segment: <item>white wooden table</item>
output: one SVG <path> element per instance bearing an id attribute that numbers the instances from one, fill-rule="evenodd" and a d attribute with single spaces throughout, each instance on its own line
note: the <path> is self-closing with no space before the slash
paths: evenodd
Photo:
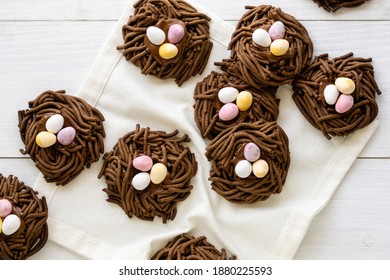
<path id="1" fill-rule="evenodd" d="M 305 25 L 314 43 L 316 55 L 327 52 L 333 57 L 352 51 L 358 56 L 373 57 L 377 81 L 383 93 L 378 99 L 380 127 L 368 145 L 360 155 L 326 208 L 317 215 L 296 255 L 296 259 L 390 259 L 390 92 L 390 75 L 389 71 L 390 59 L 390 0 L 373 0 L 358 8 L 341 10 L 335 14 L 330 14 L 321 9 L 311 0 L 237 0 L 233 1 L 217 0 L 197 0 L 198 5 L 233 24 L 240 18 L 246 5 L 272 4 L 293 15 Z M 0 113 L 0 172 L 5 175 L 14 174 L 28 185 L 33 185 L 38 172 L 31 160 L 18 152 L 23 147 L 18 133 L 17 122 L 17 110 L 26 108 L 27 102 L 46 89 L 65 89 L 70 94 L 76 93 L 94 60 L 114 26 L 128 0 L 0 0 L 0 94 L 1 98 Z M 50 242 L 32 259 L 61 258 L 78 258 Z"/>

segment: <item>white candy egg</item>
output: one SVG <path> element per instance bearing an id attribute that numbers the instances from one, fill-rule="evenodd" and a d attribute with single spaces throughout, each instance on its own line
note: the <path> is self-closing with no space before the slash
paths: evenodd
<path id="1" fill-rule="evenodd" d="M 267 31 L 266 31 L 263 29 L 259 28 L 254 31 L 252 35 L 252 39 L 254 43 L 262 47 L 269 47 L 271 44 L 271 38 Z"/>
<path id="2" fill-rule="evenodd" d="M 154 26 L 150 26 L 149 28 L 148 26 L 146 33 L 147 37 L 152 44 L 156 45 L 160 45 L 164 43 L 166 37 L 164 32 L 163 30 L 159 28 Z"/>
<path id="3" fill-rule="evenodd" d="M 55 134 L 61 130 L 64 124 L 64 120 L 63 116 L 59 114 L 54 114 L 56 115 L 51 116 L 46 122 L 45 126 L 47 131 Z"/>
<path id="4" fill-rule="evenodd" d="M 339 96 L 339 92 L 335 85 L 331 84 L 330 84 L 326 86 L 324 90 L 324 96 L 326 103 L 330 105 L 334 105 L 336 102 Z"/>
<path id="5" fill-rule="evenodd" d="M 133 177 L 132 182 L 133 187 L 137 190 L 143 190 L 147 188 L 150 183 L 151 179 L 149 173 L 145 172 L 142 172 L 137 174 Z"/>
<path id="6" fill-rule="evenodd" d="M 251 174 L 252 170 L 252 164 L 247 160 L 241 160 L 236 164 L 235 168 L 235 172 L 238 177 L 242 178 L 246 178 Z"/>
<path id="7" fill-rule="evenodd" d="M 218 96 L 219 100 L 223 103 L 231 103 L 235 101 L 239 93 L 239 92 L 236 88 L 232 87 L 224 87 L 218 92 Z"/>
<path id="8" fill-rule="evenodd" d="M 11 235 L 17 231 L 20 228 L 21 222 L 18 216 L 17 216 L 13 214 L 9 214 L 3 221 L 2 228 L 2 232 L 6 235 Z"/>

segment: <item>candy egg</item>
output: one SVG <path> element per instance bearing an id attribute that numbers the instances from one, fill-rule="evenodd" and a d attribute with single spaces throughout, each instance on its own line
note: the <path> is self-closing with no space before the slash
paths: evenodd
<path id="1" fill-rule="evenodd" d="M 348 78 L 344 77 L 340 77 L 335 80 L 335 85 L 336 87 L 341 93 L 346 94 L 351 94 L 355 89 L 355 85 L 354 81 Z"/>
<path id="2" fill-rule="evenodd" d="M 133 187 L 137 190 L 143 190 L 147 188 L 150 183 L 150 177 L 149 173 L 145 172 L 142 172 L 137 174 L 133 177 L 132 182 Z"/>
<path id="3" fill-rule="evenodd" d="M 185 31 L 182 25 L 178 24 L 173 24 L 169 27 L 168 34 L 168 41 L 173 44 L 176 44 L 180 42 L 183 38 L 185 34 Z"/>
<path id="4" fill-rule="evenodd" d="M 324 90 L 324 96 L 326 103 L 330 105 L 334 105 L 336 102 L 339 96 L 339 92 L 335 85 L 331 84 L 330 84 L 326 86 Z"/>
<path id="5" fill-rule="evenodd" d="M 343 94 L 341 95 L 340 95 L 336 103 L 335 108 L 336 112 L 340 113 L 344 113 L 351 109 L 353 107 L 354 101 L 352 95 Z"/>
<path id="6" fill-rule="evenodd" d="M 253 168 L 252 168 L 254 175 L 258 178 L 262 178 L 266 176 L 269 170 L 269 168 L 268 163 L 264 160 L 260 159 L 253 163 Z"/>
<path id="7" fill-rule="evenodd" d="M 272 40 L 281 39 L 283 39 L 285 35 L 285 25 L 280 21 L 276 21 L 270 28 L 268 32 Z"/>
<path id="8" fill-rule="evenodd" d="M 166 43 L 162 45 L 161 45 L 159 49 L 159 55 L 164 59 L 171 59 L 175 57 L 178 53 L 178 48 L 174 45 L 170 43 Z"/>
<path id="9" fill-rule="evenodd" d="M 164 31 L 157 27 L 153 26 L 147 28 L 146 33 L 147 37 L 152 44 L 156 45 L 160 45 L 164 43 L 166 37 Z"/>
<path id="10" fill-rule="evenodd" d="M 18 216 L 11 214 L 12 215 L 8 215 L 3 221 L 2 228 L 2 232 L 6 235 L 11 235 L 17 231 L 20 228 L 21 222 Z"/>
<path id="11" fill-rule="evenodd" d="M 259 28 L 254 31 L 252 35 L 252 39 L 254 43 L 262 47 L 269 47 L 271 44 L 271 38 L 267 31 L 266 31 L 263 29 Z"/>
<path id="12" fill-rule="evenodd" d="M 54 114 L 56 115 L 51 116 L 46 122 L 45 126 L 47 131 L 55 134 L 56 133 L 62 129 L 64 123 L 64 119 L 62 115 L 58 114 Z"/>
<path id="13" fill-rule="evenodd" d="M 218 92 L 218 96 L 219 100 L 223 103 L 230 103 L 235 101 L 239 93 L 239 92 L 236 88 L 232 87 L 224 87 Z"/>
<path id="14" fill-rule="evenodd" d="M 289 48 L 289 43 L 287 40 L 283 39 L 278 39 L 274 41 L 273 41 L 270 47 L 271 53 L 276 56 L 281 56 L 287 53 L 287 52 Z"/>
<path id="15" fill-rule="evenodd" d="M 153 162 L 153 161 L 149 156 L 145 155 L 142 155 L 137 157 L 133 160 L 133 164 L 134 168 L 135 168 L 141 171 L 148 171 L 152 168 Z"/>
<path id="16" fill-rule="evenodd" d="M 238 94 L 236 103 L 239 110 L 242 111 L 247 111 L 251 106 L 253 101 L 253 97 L 251 93 L 247 91 L 243 91 Z"/>
<path id="17" fill-rule="evenodd" d="M 160 163 L 157 163 L 152 166 L 150 174 L 151 180 L 154 184 L 160 184 L 166 177 L 168 170 L 167 172 L 167 168 L 164 164 Z"/>
<path id="18" fill-rule="evenodd" d="M 0 202 L 0 217 L 6 217 L 8 215 L 12 212 L 12 206 L 11 202 L 7 199 L 1 199 Z"/>
<path id="19" fill-rule="evenodd" d="M 228 103 L 223 106 L 222 107 L 219 112 L 219 118 L 224 121 L 229 121 L 233 119 L 237 116 L 239 112 L 238 108 L 235 104 L 231 103 Z"/>
<path id="20" fill-rule="evenodd" d="M 259 147 L 255 144 L 251 142 L 252 143 L 247 143 L 244 148 L 244 153 L 245 159 L 251 162 L 254 162 L 260 158 L 260 151 Z"/>
<path id="21" fill-rule="evenodd" d="M 72 127 L 65 127 L 58 132 L 57 137 L 58 142 L 62 145 L 66 146 L 72 143 L 76 135 L 76 130 Z"/>
<path id="22" fill-rule="evenodd" d="M 44 148 L 50 147 L 56 143 L 56 137 L 53 133 L 45 131 L 41 131 L 43 132 L 39 132 L 36 137 L 36 142 L 39 147 Z"/>
<path id="23" fill-rule="evenodd" d="M 0 219 L 0 234 L 2 231 L 2 222 L 3 224 L 1 217 Z"/>
<path id="24" fill-rule="evenodd" d="M 252 170 L 252 165 L 249 161 L 245 160 L 241 160 L 236 164 L 235 168 L 235 172 L 238 177 L 242 178 L 246 178 L 251 174 Z"/>

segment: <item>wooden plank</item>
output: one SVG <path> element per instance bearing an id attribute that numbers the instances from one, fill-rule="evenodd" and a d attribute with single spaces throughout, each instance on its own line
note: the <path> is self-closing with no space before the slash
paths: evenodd
<path id="1" fill-rule="evenodd" d="M 17 121 L 17 111 L 27 107 L 27 102 L 46 89 L 66 89 L 69 94 L 76 93 L 99 51 L 115 24 L 113 21 L 97 22 L 80 21 L 72 22 L 0 22 L 0 91 L 3 97 L 0 109 L 0 130 L 5 137 L 0 137 L 0 157 L 20 157 L 19 149 L 23 147 L 18 134 Z M 385 49 L 378 49 L 378 45 L 390 46 L 390 22 L 335 22 L 304 22 L 315 44 L 315 54 L 329 52 L 332 57 L 346 53 L 353 50 L 357 56 L 373 57 L 377 80 L 384 94 L 378 98 L 380 109 L 379 119 L 381 123 L 380 128 L 361 155 L 365 157 L 390 157 L 390 131 L 386 128 L 390 127 L 390 96 L 386 93 L 390 91 L 390 80 L 386 79 L 387 67 L 390 63 L 390 57 L 386 54 Z"/>
<path id="2" fill-rule="evenodd" d="M 120 16 L 128 0 L 113 0 L 109 1 L 103 0 L 36 0 L 32 1 L 20 0 L 2 0 L 0 3 L 0 20 L 117 20 Z M 257 6 L 255 5 L 269 4 L 280 7 L 286 12 L 290 13 L 300 20 L 388 20 L 388 16 L 390 8 L 386 0 L 376 0 L 370 1 L 360 7 L 340 10 L 335 14 L 331 14 L 320 8 L 312 0 L 297 0 L 291 1 L 269 0 L 259 0 L 231 1 L 227 4 L 225 0 L 197 0 L 192 2 L 226 20 L 238 20 L 245 11 L 243 6 L 248 5 Z"/>
<path id="3" fill-rule="evenodd" d="M 390 206 L 389 202 L 390 198 L 389 186 L 390 178 L 390 159 L 385 159 L 362 159 L 356 161 L 326 208 L 315 217 L 295 257 L 297 259 L 390 259 L 390 224 L 389 220 Z"/>

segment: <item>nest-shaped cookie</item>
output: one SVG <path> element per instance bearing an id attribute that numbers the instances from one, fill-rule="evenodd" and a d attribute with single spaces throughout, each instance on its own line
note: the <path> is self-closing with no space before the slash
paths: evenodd
<path id="1" fill-rule="evenodd" d="M 212 165 L 209 180 L 211 181 L 212 189 L 230 202 L 244 204 L 248 204 L 267 199 L 273 194 L 280 193 L 286 180 L 290 163 L 289 144 L 288 137 L 282 129 L 276 122 L 267 122 L 262 120 L 254 123 L 241 123 L 234 127 L 227 129 L 221 133 L 209 143 L 206 149 L 206 156 Z M 251 142 L 258 146 L 261 151 L 260 159 L 266 161 L 269 167 L 268 173 L 262 178 L 258 178 L 252 173 L 246 178 L 241 178 L 236 175 L 235 170 L 235 166 L 239 161 L 244 159 L 244 155 L 243 151 L 246 144 Z"/>
<path id="2" fill-rule="evenodd" d="M 15 259 L 27 259 L 43 248 L 47 241 L 48 237 L 48 227 L 46 222 L 48 215 L 48 208 L 46 202 L 45 197 L 39 198 L 38 193 L 18 180 L 18 178 L 11 175 L 6 178 L 0 173 L 0 199 L 6 199 L 12 203 L 12 210 L 11 214 L 18 216 L 21 222 L 20 228 L 14 233 L 10 235 L 5 235 L 2 231 L 0 234 L 0 259 Z"/>
<path id="3" fill-rule="evenodd" d="M 310 63 L 313 52 L 313 44 L 305 27 L 292 16 L 284 12 L 279 8 L 268 5 L 261 5 L 256 7 L 250 6 L 246 6 L 247 11 L 239 21 L 233 34 L 228 47 L 231 51 L 230 59 L 225 59 L 221 62 L 214 63 L 224 71 L 239 78 L 254 87 L 265 86 L 278 86 L 291 83 L 294 78 L 304 67 Z M 277 21 L 281 21 L 285 27 L 285 34 L 284 39 L 289 42 L 289 48 L 287 53 L 281 56 L 276 56 L 271 53 L 269 48 L 260 47 L 252 42 L 252 35 L 255 30 L 261 28 L 267 30 Z"/>
<path id="4" fill-rule="evenodd" d="M 333 136 L 345 136 L 353 132 L 370 124 L 376 117 L 378 113 L 378 106 L 376 100 L 376 94 L 382 94 L 374 78 L 374 69 L 371 63 L 371 58 L 366 59 L 353 56 L 353 52 L 330 60 L 327 53 L 316 57 L 312 64 L 299 75 L 293 84 L 293 99 L 299 109 L 308 121 L 316 128 L 320 130 L 329 140 Z M 324 90 L 326 86 L 335 82 L 338 77 L 346 77 L 352 79 L 356 86 L 355 91 L 351 94 L 354 100 L 354 104 L 352 108 L 344 113 L 338 113 L 335 109 L 335 105 L 328 105 L 325 101 L 324 94 Z"/>
<path id="5" fill-rule="evenodd" d="M 141 128 L 138 123 L 135 130 L 120 138 L 111 151 L 103 155 L 104 163 L 99 175 L 99 178 L 104 175 L 107 186 L 103 191 L 107 193 L 108 197 L 107 201 L 117 204 L 121 207 L 129 218 L 135 216 L 141 219 L 151 221 L 157 216 L 162 218 L 163 223 L 175 218 L 177 211 L 177 203 L 186 199 L 189 195 L 193 187 L 190 183 L 191 178 L 197 173 L 197 163 L 194 155 L 188 147 L 184 147 L 182 143 L 191 141 L 186 134 L 180 137 L 176 136 L 178 133 L 177 129 L 171 133 L 167 133 L 163 131 L 153 131 L 148 128 Z M 161 163 L 166 166 L 168 173 L 164 180 L 158 184 L 151 182 L 146 189 L 142 190 L 135 189 L 132 184 L 132 178 L 141 172 L 133 167 L 133 160 L 140 155 L 150 156 L 154 163 Z"/>
<path id="6" fill-rule="evenodd" d="M 186 2 L 181 0 L 168 0 L 160 1 L 142 0 L 134 4 L 135 10 L 134 14 L 122 28 L 122 33 L 124 40 L 124 44 L 116 48 L 123 51 L 125 58 L 141 69 L 142 73 L 155 76 L 161 79 L 166 79 L 173 78 L 179 86 L 193 76 L 202 73 L 207 63 L 212 47 L 212 43 L 209 39 L 209 24 L 210 18 L 206 15 L 198 12 L 196 9 Z M 179 46 L 179 55 L 172 60 L 156 59 L 156 55 L 151 52 L 145 43 L 146 31 L 148 27 L 156 25 L 164 21 L 173 19 L 181 21 L 185 26 L 187 36 L 185 44 Z"/>
<path id="7" fill-rule="evenodd" d="M 72 96 L 66 94 L 64 90 L 54 91 L 48 90 L 39 95 L 35 100 L 29 102 L 29 109 L 19 111 L 19 129 L 22 141 L 25 145 L 25 150 L 21 149 L 21 154 L 28 154 L 42 173 L 46 182 L 54 182 L 58 185 L 65 185 L 75 178 L 85 167 L 89 168 L 92 163 L 99 160 L 100 154 L 104 152 L 104 143 L 105 131 L 103 125 L 104 117 L 99 111 L 80 98 Z M 55 114 L 59 114 L 63 116 L 64 120 L 64 127 L 72 127 L 76 130 L 76 135 L 74 139 L 69 145 L 65 146 L 58 143 L 46 148 L 39 147 L 36 141 L 38 133 L 46 130 L 45 125 L 48 118 Z"/>
<path id="8" fill-rule="evenodd" d="M 326 11 L 331 12 L 335 12 L 339 9 L 345 7 L 346 7 L 350 8 L 359 6 L 368 0 L 312 0 L 316 3 L 317 3 L 319 7 L 323 7 Z"/>
<path id="9" fill-rule="evenodd" d="M 195 237 L 185 233 L 177 236 L 166 244 L 163 248 L 159 249 L 151 258 L 151 260 L 235 260 L 237 256 L 228 257 L 225 249 L 218 250 L 214 245 L 207 242 L 207 238 L 204 236 Z"/>
<path id="10" fill-rule="evenodd" d="M 194 108 L 194 119 L 203 137 L 212 139 L 227 128 L 231 127 L 243 122 L 254 122 L 263 119 L 267 121 L 275 121 L 279 113 L 279 100 L 276 99 L 275 94 L 277 88 L 273 87 L 256 88 L 252 87 L 235 77 L 225 73 L 221 73 L 213 72 L 196 85 L 194 96 L 195 101 Z M 239 112 L 238 116 L 231 120 L 227 121 L 221 120 L 218 115 L 220 110 L 224 104 L 219 100 L 218 96 L 219 90 L 226 87 L 232 87 L 240 91 L 247 91 L 251 93 L 253 97 L 253 103 L 247 111 Z"/>

